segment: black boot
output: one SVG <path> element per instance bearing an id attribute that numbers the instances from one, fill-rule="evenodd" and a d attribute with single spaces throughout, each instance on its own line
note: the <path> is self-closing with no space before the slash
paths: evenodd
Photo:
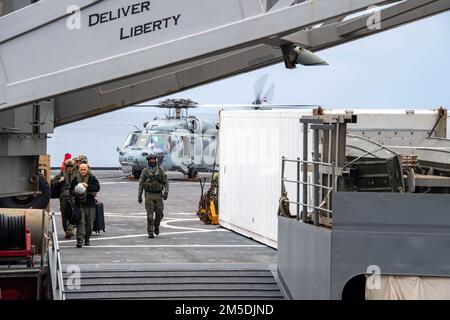
<path id="1" fill-rule="evenodd" d="M 157 235 L 159 235 L 159 226 L 155 226 L 155 232 L 153 232 Z"/>

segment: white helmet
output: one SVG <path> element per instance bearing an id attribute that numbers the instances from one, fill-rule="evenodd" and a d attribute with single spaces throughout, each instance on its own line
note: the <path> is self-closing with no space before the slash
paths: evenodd
<path id="1" fill-rule="evenodd" d="M 84 195 L 86 192 L 86 187 L 81 183 L 79 183 L 79 185 L 78 183 L 74 189 L 74 193 L 77 195 Z"/>

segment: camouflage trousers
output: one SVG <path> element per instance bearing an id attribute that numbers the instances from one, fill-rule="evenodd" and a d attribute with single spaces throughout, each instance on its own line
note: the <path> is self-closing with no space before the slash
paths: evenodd
<path id="1" fill-rule="evenodd" d="M 66 211 L 67 204 L 70 200 L 70 196 L 68 195 L 61 195 L 60 199 L 60 209 L 62 221 L 63 230 L 66 232 L 69 231 L 73 231 L 74 228 L 75 227 L 68 222 L 70 221 Z"/>
<path id="2" fill-rule="evenodd" d="M 145 192 L 145 206 L 147 213 L 147 231 L 149 235 L 154 233 L 155 226 L 159 228 L 160 223 L 163 218 L 164 205 L 163 200 L 161 193 L 157 193 Z M 154 216 L 155 213 L 155 218 Z"/>
<path id="3" fill-rule="evenodd" d="M 90 237 L 91 237 L 93 228 L 93 224 L 95 219 L 96 212 L 95 211 L 95 207 L 89 207 L 84 205 L 80 205 L 80 210 L 81 218 L 80 223 L 81 224 L 77 225 L 76 236 L 78 242 L 87 241 L 89 241 Z"/>

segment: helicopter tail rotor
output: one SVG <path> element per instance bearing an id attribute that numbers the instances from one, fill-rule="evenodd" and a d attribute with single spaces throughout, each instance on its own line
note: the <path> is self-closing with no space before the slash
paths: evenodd
<path id="1" fill-rule="evenodd" d="M 275 83 L 272 83 L 270 87 L 268 89 L 265 95 L 264 101 L 265 99 L 266 103 L 271 104 L 274 95 L 275 89 Z"/>
<path id="2" fill-rule="evenodd" d="M 252 104 L 255 105 L 270 104 L 273 98 L 275 89 L 275 83 L 272 83 L 266 90 L 266 86 L 268 79 L 268 74 L 265 74 L 259 78 L 255 83 L 254 87 L 255 91 L 255 98 Z"/>
<path id="3" fill-rule="evenodd" d="M 255 98 L 253 102 L 253 104 L 259 105 L 260 104 L 261 104 L 263 96 L 263 91 L 265 87 L 266 83 L 268 79 L 268 74 L 264 74 L 255 82 L 254 86 Z"/>

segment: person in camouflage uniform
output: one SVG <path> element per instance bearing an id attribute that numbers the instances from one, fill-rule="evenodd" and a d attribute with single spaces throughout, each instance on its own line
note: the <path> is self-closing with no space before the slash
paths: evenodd
<path id="1" fill-rule="evenodd" d="M 79 167 L 79 172 L 75 177 L 70 186 L 70 193 L 75 197 L 75 205 L 80 212 L 81 216 L 80 222 L 77 226 L 77 230 L 76 234 L 77 240 L 77 248 L 81 248 L 84 240 L 84 245 L 89 246 L 90 244 L 90 237 L 92 233 L 93 225 L 95 218 L 95 207 L 96 203 L 95 199 L 95 195 L 100 189 L 100 185 L 96 177 L 90 172 L 87 164 L 83 163 Z M 82 184 L 85 189 L 83 193 L 77 193 L 75 190 L 78 184 Z"/>
<path id="2" fill-rule="evenodd" d="M 87 156 L 83 155 L 79 155 L 76 159 L 77 159 L 77 170 L 76 170 L 78 173 L 78 169 L 81 164 L 86 164 L 88 165 L 88 169 L 90 169 L 88 162 L 88 160 Z"/>
<path id="3" fill-rule="evenodd" d="M 51 181 L 52 187 L 60 189 L 60 198 L 59 196 L 60 203 L 60 209 L 62 221 L 63 228 L 66 233 L 65 239 L 69 239 L 73 236 L 73 232 L 74 226 L 70 224 L 70 217 L 68 217 L 69 213 L 67 211 L 68 202 L 71 202 L 70 187 L 71 183 L 75 177 L 75 164 L 73 160 L 68 159 L 64 163 L 64 170 L 55 176 Z"/>
<path id="4" fill-rule="evenodd" d="M 79 155 L 77 158 L 79 165 L 84 164 L 82 163 L 87 164 L 88 164 L 88 160 L 87 156 L 83 155 Z"/>
<path id="5" fill-rule="evenodd" d="M 150 155 L 147 157 L 148 167 L 143 170 L 140 177 L 138 196 L 138 202 L 142 204 L 142 194 L 145 189 L 145 206 L 147 213 L 147 230 L 149 238 L 154 238 L 154 234 L 158 235 L 160 223 L 163 218 L 164 205 L 163 200 L 167 200 L 169 189 L 169 185 L 166 173 L 158 164 L 156 155 Z"/>

